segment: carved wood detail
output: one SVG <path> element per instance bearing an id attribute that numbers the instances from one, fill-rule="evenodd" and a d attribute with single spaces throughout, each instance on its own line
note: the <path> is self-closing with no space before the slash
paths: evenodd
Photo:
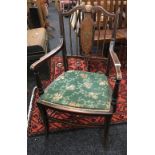
<path id="1" fill-rule="evenodd" d="M 87 55 L 89 55 L 91 51 L 92 47 L 93 31 L 93 27 L 94 23 L 92 19 L 90 14 L 86 15 L 84 19 L 81 23 L 80 36 L 82 52 L 83 52 Z"/>

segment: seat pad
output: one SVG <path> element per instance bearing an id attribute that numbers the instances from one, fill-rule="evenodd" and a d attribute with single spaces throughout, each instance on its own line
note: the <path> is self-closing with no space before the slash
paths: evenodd
<path id="1" fill-rule="evenodd" d="M 109 111 L 110 109 L 111 101 L 112 91 L 110 87 L 106 76 L 103 74 L 89 72 L 77 71 L 70 70 L 70 71 L 65 72 L 62 74 L 56 79 L 45 89 L 44 94 L 41 95 L 39 99 L 39 103 L 46 102 L 51 104 L 53 103 L 61 105 L 74 107 L 76 108 L 97 109 Z"/>

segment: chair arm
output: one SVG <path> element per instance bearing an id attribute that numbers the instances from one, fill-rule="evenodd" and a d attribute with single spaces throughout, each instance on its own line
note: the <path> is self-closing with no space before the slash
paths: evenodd
<path id="1" fill-rule="evenodd" d="M 50 58 L 55 55 L 62 49 L 63 45 L 64 41 L 63 43 L 63 38 L 60 38 L 60 42 L 58 46 L 45 55 L 40 58 L 40 59 L 33 63 L 30 67 L 31 70 L 34 70 L 38 67 L 44 62 L 48 60 Z"/>
<path id="2" fill-rule="evenodd" d="M 116 80 L 121 80 L 122 78 L 122 73 L 120 68 L 121 66 L 121 64 L 118 58 L 116 53 L 114 51 L 114 47 L 115 41 L 111 41 L 110 44 L 109 50 L 110 54 L 111 57 L 115 68 L 116 74 Z"/>

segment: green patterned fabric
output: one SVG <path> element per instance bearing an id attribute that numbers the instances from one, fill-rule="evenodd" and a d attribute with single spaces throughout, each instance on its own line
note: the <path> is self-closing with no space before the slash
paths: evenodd
<path id="1" fill-rule="evenodd" d="M 55 80 L 46 88 L 44 93 L 40 97 L 39 102 L 43 101 L 45 102 L 56 103 L 62 105 L 76 107 L 80 108 L 97 109 L 106 110 L 110 110 L 110 106 L 111 100 L 112 91 L 110 87 L 109 86 L 107 78 L 104 74 L 93 73 L 89 72 L 77 71 L 67 71 L 61 75 Z"/>

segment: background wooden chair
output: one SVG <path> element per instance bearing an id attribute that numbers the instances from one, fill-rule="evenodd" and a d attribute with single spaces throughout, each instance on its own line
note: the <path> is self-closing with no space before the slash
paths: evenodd
<path id="1" fill-rule="evenodd" d="M 127 0 L 81 0 L 81 4 L 83 2 L 85 3 L 90 2 L 92 6 L 93 5 L 100 5 L 108 11 L 112 13 L 117 13 L 115 12 L 119 9 L 120 10 L 119 17 L 119 21 L 117 29 L 116 38 L 116 43 L 115 50 L 118 55 L 119 58 L 122 64 L 122 67 L 127 67 Z M 108 35 L 104 37 L 102 30 L 101 29 L 100 36 L 99 35 L 97 31 L 95 34 L 95 40 L 98 37 L 100 37 L 100 41 L 101 40 L 109 40 L 109 36 Z M 98 13 L 96 20 L 98 25 L 99 22 L 97 21 L 102 20 L 104 23 L 104 21 L 103 17 L 99 19 L 100 15 Z"/>
<path id="2" fill-rule="evenodd" d="M 60 45 L 31 65 L 31 70 L 33 70 L 36 78 L 36 81 L 40 96 L 38 102 L 38 106 L 40 110 L 42 116 L 46 131 L 48 134 L 48 122 L 50 118 L 47 117 L 47 109 L 51 108 L 55 111 L 59 111 L 70 112 L 73 117 L 71 117 L 69 122 L 65 122 L 63 123 L 75 124 L 79 126 L 87 126 L 82 124 L 77 124 L 75 114 L 78 114 L 78 117 L 82 117 L 101 116 L 105 118 L 104 129 L 104 143 L 106 144 L 109 128 L 110 121 L 113 114 L 116 110 L 117 98 L 118 96 L 119 84 L 122 78 L 121 70 L 120 69 L 121 65 L 117 56 L 114 50 L 115 41 L 118 22 L 118 11 L 116 14 L 108 12 L 100 6 L 93 6 L 89 3 L 86 5 L 80 5 L 65 13 L 59 11 L 60 19 L 60 29 L 62 38 L 60 40 Z M 38 67 L 55 55 L 60 52 L 61 50 L 63 57 L 65 72 L 52 82 L 48 87 L 43 90 L 38 70 Z M 105 67 L 105 73 L 103 74 L 80 71 L 68 71 L 68 65 L 67 58 L 71 56 L 83 59 L 87 62 L 87 67 L 89 71 L 89 66 L 90 60 L 104 61 Z M 108 57 L 105 56 L 103 51 L 106 49 L 104 45 L 105 44 L 104 40 L 101 42 L 97 40 L 94 44 L 94 33 L 97 28 L 100 34 L 100 28 L 104 26 L 105 28 L 105 36 L 107 30 L 112 30 L 108 51 Z M 115 69 L 115 84 L 113 88 L 110 87 L 107 78 L 108 80 L 109 70 L 112 63 Z M 77 12 L 78 10 L 79 25 L 73 30 L 70 23 L 71 17 L 73 13 Z M 98 13 L 107 18 L 107 22 L 98 27 L 94 19 Z M 92 123 L 88 126 L 100 125 Z M 76 65 L 80 65 L 78 61 Z M 68 19 L 63 17 L 68 16 Z M 106 25 L 109 23 L 109 26 Z"/>
<path id="3" fill-rule="evenodd" d="M 120 10 L 119 17 L 119 23 L 117 29 L 118 29 L 116 35 L 117 42 L 118 41 L 123 40 L 127 38 L 127 0 L 81 0 L 76 4 L 86 4 L 88 1 L 91 5 L 96 6 L 94 5 L 99 5 L 101 6 L 108 11 L 112 13 L 117 13 L 115 12 L 119 9 Z M 103 22 L 105 22 L 106 18 L 105 20 L 100 14 L 97 14 L 96 17 L 96 24 L 100 23 L 99 22 L 99 20 Z M 102 29 L 101 31 L 100 40 L 106 39 L 102 34 Z M 77 18 L 74 17 L 73 25 L 75 25 L 75 23 L 78 23 Z M 97 38 L 97 36 L 99 34 L 95 34 Z M 108 35 L 107 38 L 108 40 Z"/>

